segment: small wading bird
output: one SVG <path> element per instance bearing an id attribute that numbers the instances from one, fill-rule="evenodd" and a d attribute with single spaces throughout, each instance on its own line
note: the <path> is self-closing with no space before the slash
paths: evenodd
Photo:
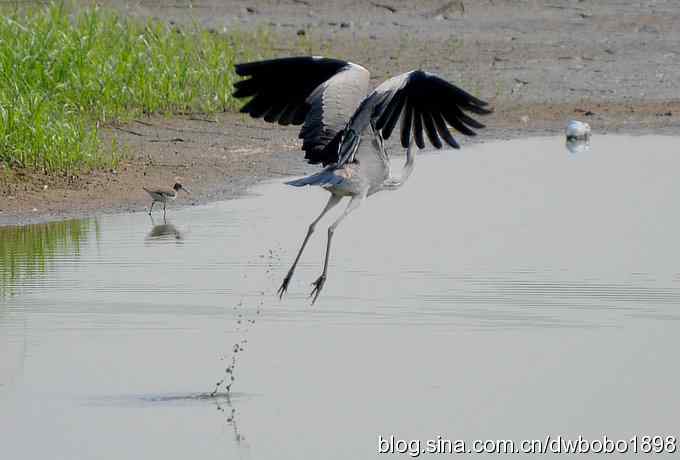
<path id="1" fill-rule="evenodd" d="M 434 148 L 441 149 L 443 142 L 456 149 L 460 147 L 449 131 L 448 125 L 467 136 L 475 136 L 471 128 L 480 129 L 485 126 L 462 111 L 483 115 L 490 113 L 486 103 L 435 75 L 421 70 L 414 70 L 387 80 L 369 94 L 369 71 L 359 65 L 341 60 L 318 57 L 292 57 L 236 65 L 236 74 L 248 78 L 236 83 L 234 96 L 238 98 L 252 97 L 240 111 L 272 123 L 302 125 L 299 135 L 306 160 L 312 164 L 321 164 L 326 167 L 318 173 L 286 183 L 293 186 L 317 185 L 332 193 L 322 212 L 310 225 L 301 247 L 278 292 L 280 298 L 286 292 L 297 264 L 319 220 L 344 197 L 350 198 L 347 208 L 329 228 L 323 272 L 313 284 L 312 304 L 316 301 L 326 281 L 332 238 L 339 223 L 369 196 L 381 190 L 395 190 L 405 183 L 413 169 L 415 157 L 414 144 L 422 150 L 425 146 L 424 132 Z M 390 173 L 389 155 L 383 141 L 389 138 L 401 118 L 401 145 L 408 150 L 401 177 L 393 178 Z"/>
<path id="2" fill-rule="evenodd" d="M 148 213 L 151 217 L 152 213 L 153 207 L 156 202 L 163 202 L 163 212 L 165 217 L 166 208 L 166 204 L 168 200 L 175 200 L 179 191 L 181 190 L 190 195 L 190 191 L 180 183 L 176 182 L 171 189 L 163 188 L 150 188 L 142 187 L 152 199 L 152 203 Z"/>

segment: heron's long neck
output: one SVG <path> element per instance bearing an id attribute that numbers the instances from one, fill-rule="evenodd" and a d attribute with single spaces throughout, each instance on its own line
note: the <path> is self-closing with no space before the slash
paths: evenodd
<path id="1" fill-rule="evenodd" d="M 384 190 L 395 190 L 401 187 L 408 179 L 413 171 L 415 164 L 415 150 L 414 143 L 412 140 L 406 152 L 406 160 L 399 178 L 389 177 L 385 182 L 383 186 Z"/>

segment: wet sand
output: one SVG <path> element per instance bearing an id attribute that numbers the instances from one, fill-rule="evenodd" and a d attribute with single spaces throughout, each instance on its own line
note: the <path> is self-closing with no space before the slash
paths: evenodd
<path id="1" fill-rule="evenodd" d="M 677 134 L 680 123 L 680 82 L 675 77 L 680 69 L 680 5 L 670 1 L 553 2 L 496 0 L 474 2 L 454 1 L 356 1 L 268 0 L 220 2 L 210 0 L 197 4 L 181 1 L 168 5 L 162 2 L 130 2 L 114 0 L 101 2 L 138 17 L 153 17 L 176 23 L 196 22 L 217 32 L 227 29 L 253 30 L 266 28 L 275 40 L 274 55 L 325 54 L 358 62 L 371 70 L 374 85 L 388 77 L 418 67 L 433 71 L 488 100 L 497 111 L 484 120 L 489 127 L 476 140 L 483 141 L 559 133 L 570 118 L 584 119 L 592 125 L 595 135 L 610 132 L 637 134 Z M 296 129 L 273 126 L 235 114 L 220 114 L 216 116 L 152 117 L 105 129 L 105 138 L 115 137 L 127 146 L 126 158 L 116 170 L 100 171 L 71 178 L 46 176 L 26 171 L 0 171 L 0 226 L 114 212 L 142 212 L 149 202 L 140 186 L 147 184 L 169 184 L 177 177 L 192 188 L 192 197 L 176 202 L 175 207 L 237 197 L 264 178 L 302 174 L 316 169 L 302 162 Z"/>

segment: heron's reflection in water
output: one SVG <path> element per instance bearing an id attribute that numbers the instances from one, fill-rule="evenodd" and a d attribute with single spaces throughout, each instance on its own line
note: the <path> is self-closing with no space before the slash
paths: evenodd
<path id="1" fill-rule="evenodd" d="M 152 216 L 150 216 L 152 227 L 146 237 L 146 241 L 155 240 L 173 240 L 179 243 L 183 241 L 184 237 L 182 233 L 172 223 L 168 223 L 164 215 L 162 223 L 157 224 Z"/>

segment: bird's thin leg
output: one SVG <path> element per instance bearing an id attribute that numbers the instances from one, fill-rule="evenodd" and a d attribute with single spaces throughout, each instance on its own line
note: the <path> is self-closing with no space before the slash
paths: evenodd
<path id="1" fill-rule="evenodd" d="M 165 220 L 166 212 L 166 203 L 164 200 L 163 205 L 163 214 Z"/>
<path id="2" fill-rule="evenodd" d="M 353 196 L 346 209 L 342 214 L 328 229 L 328 234 L 327 245 L 322 275 L 313 283 L 312 283 L 314 287 L 309 297 L 313 297 L 312 304 L 314 304 L 318 297 L 326 281 L 332 238 L 335 230 L 342 220 L 359 207 L 365 198 L 365 195 L 359 195 L 357 196 Z"/>
<path id="3" fill-rule="evenodd" d="M 293 264 L 290 268 L 280 287 L 277 292 L 281 299 L 287 290 L 290 281 L 293 275 L 295 269 L 307 243 L 314 230 L 316 225 L 326 213 L 341 201 L 342 197 L 337 195 L 332 194 L 321 214 L 310 224 L 309 228 Z"/>
<path id="4" fill-rule="evenodd" d="M 152 213 L 153 207 L 155 203 L 155 201 L 152 201 L 152 204 L 149 210 L 149 214 L 151 217 Z"/>

